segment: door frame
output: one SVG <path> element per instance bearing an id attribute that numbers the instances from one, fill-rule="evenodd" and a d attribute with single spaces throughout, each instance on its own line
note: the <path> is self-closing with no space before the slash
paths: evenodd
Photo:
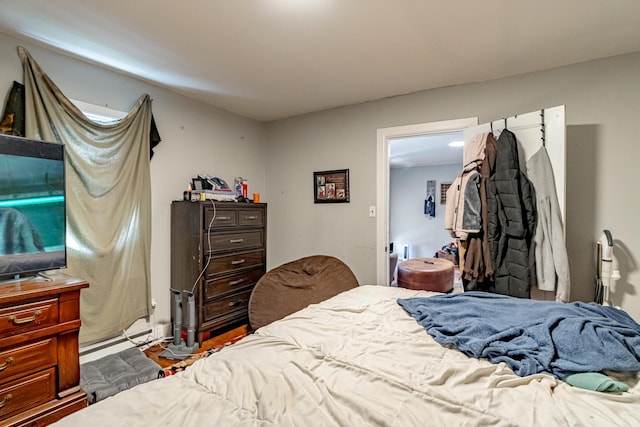
<path id="1" fill-rule="evenodd" d="M 389 182 L 390 168 L 389 164 L 390 144 L 391 139 L 421 135 L 443 133 L 462 130 L 470 126 L 478 126 L 478 117 L 465 118 L 400 126 L 381 128 L 377 129 L 377 190 L 376 203 L 377 207 L 376 230 L 376 283 L 380 285 L 389 285 L 389 258 L 388 254 L 389 236 Z"/>

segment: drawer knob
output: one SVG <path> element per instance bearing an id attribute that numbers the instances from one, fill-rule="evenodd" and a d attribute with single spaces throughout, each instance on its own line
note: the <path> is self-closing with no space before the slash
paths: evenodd
<path id="1" fill-rule="evenodd" d="M 242 302 L 242 300 L 236 300 L 238 301 L 229 302 L 228 305 L 229 307 L 233 307 L 241 304 Z"/>
<path id="2" fill-rule="evenodd" d="M 219 220 L 231 220 L 231 217 L 227 216 L 220 216 L 216 218 Z"/>
<path id="3" fill-rule="evenodd" d="M 255 220 L 259 218 L 258 216 L 245 216 L 244 219 L 247 220 Z"/>
<path id="4" fill-rule="evenodd" d="M 12 357 L 8 357 L 5 362 L 1 365 L 0 366 L 0 371 L 2 371 L 6 369 L 14 360 L 14 358 Z"/>
<path id="5" fill-rule="evenodd" d="M 240 279 L 233 281 L 229 282 L 229 285 L 232 286 L 237 285 L 245 281 L 245 279 Z"/>
<path id="6" fill-rule="evenodd" d="M 23 318 L 18 319 L 16 315 L 12 315 L 8 317 L 9 322 L 14 323 L 12 324 L 17 325 L 29 323 L 34 321 L 40 316 L 41 312 L 41 310 L 36 310 L 31 316 Z"/>
<path id="7" fill-rule="evenodd" d="M 4 398 L 0 403 L 0 408 L 3 408 L 12 398 L 12 394 L 7 394 Z"/>
<path id="8" fill-rule="evenodd" d="M 238 260 L 231 261 L 231 265 L 238 265 L 242 264 L 246 262 L 246 260 L 242 259 Z"/>
<path id="9" fill-rule="evenodd" d="M 240 239 L 231 239 L 230 238 L 229 243 L 240 243 L 244 242 L 244 239 L 242 238 L 238 238 Z"/>

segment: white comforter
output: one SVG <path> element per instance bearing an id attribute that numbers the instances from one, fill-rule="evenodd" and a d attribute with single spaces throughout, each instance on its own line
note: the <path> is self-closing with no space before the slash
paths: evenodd
<path id="1" fill-rule="evenodd" d="M 514 425 L 533 426 L 640 425 L 640 387 L 635 376 L 630 381 L 631 389 L 628 393 L 608 394 L 578 389 L 547 375 L 536 375 L 520 378 L 504 365 L 493 365 L 483 360 L 470 359 L 458 351 L 441 347 L 396 302 L 397 298 L 430 295 L 425 292 L 378 286 L 361 286 L 260 329 L 254 334 L 195 364 L 182 373 L 141 385 L 100 402 L 63 419 L 59 425 L 90 426 L 349 426 L 410 426 L 443 425 L 451 426 Z"/>

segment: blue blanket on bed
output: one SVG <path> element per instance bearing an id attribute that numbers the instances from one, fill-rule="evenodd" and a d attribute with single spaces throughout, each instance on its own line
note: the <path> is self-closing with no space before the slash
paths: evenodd
<path id="1" fill-rule="evenodd" d="M 625 312 L 616 308 L 581 302 L 566 303 L 520 299 L 502 295 L 479 292 L 468 292 L 460 294 L 441 295 L 427 298 L 398 299 L 398 303 L 419 322 L 436 341 L 445 346 L 453 346 L 469 356 L 488 359 L 492 363 L 506 362 L 517 375 L 524 376 L 536 373 L 549 373 L 561 379 L 572 373 L 595 372 L 606 370 L 640 371 L 640 326 Z"/>

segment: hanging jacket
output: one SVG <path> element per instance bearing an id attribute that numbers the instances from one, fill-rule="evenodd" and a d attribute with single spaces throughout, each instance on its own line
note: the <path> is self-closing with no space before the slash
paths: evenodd
<path id="1" fill-rule="evenodd" d="M 535 227 L 535 197 L 533 188 L 526 176 L 519 170 L 518 150 L 515 135 L 505 128 L 498 138 L 495 171 L 489 182 L 487 189 L 487 205 L 488 209 L 487 226 L 488 240 L 491 258 L 495 271 L 495 292 L 502 294 L 526 298 L 530 297 L 531 274 L 533 263 L 533 255 L 530 251 Z"/>
<path id="2" fill-rule="evenodd" d="M 528 175 L 535 189 L 537 225 L 534 236 L 535 248 L 536 277 L 538 288 L 544 291 L 556 291 L 556 301 L 568 302 L 570 297 L 570 281 L 568 255 L 565 244 L 564 231 L 556 190 L 552 166 L 546 148 L 542 146 L 526 163 Z"/>
<path id="3" fill-rule="evenodd" d="M 449 231 L 451 236 L 465 241 L 470 233 L 478 233 L 481 229 L 481 214 L 480 183 L 481 177 L 479 173 L 479 168 L 484 156 L 484 141 L 483 134 L 478 134 L 472 138 L 465 148 L 464 157 L 464 168 L 451 185 L 446 193 L 445 216 L 444 228 Z"/>
<path id="4" fill-rule="evenodd" d="M 483 134 L 485 150 L 484 159 L 480 168 L 480 175 L 481 177 L 479 191 L 481 203 L 481 228 L 480 232 L 469 236 L 464 267 L 463 282 L 465 285 L 465 290 L 479 290 L 488 291 L 493 290 L 493 265 L 491 261 L 487 233 L 487 219 L 488 215 L 487 198 L 487 188 L 489 180 L 494 171 L 496 158 L 496 142 L 492 133 Z"/>
<path id="5" fill-rule="evenodd" d="M 447 191 L 446 195 L 445 216 L 445 229 L 449 231 L 451 236 L 462 240 L 466 240 L 469 233 L 477 233 L 481 226 L 479 189 L 480 177 L 477 164 L 475 162 L 467 166 L 456 178 Z"/>

